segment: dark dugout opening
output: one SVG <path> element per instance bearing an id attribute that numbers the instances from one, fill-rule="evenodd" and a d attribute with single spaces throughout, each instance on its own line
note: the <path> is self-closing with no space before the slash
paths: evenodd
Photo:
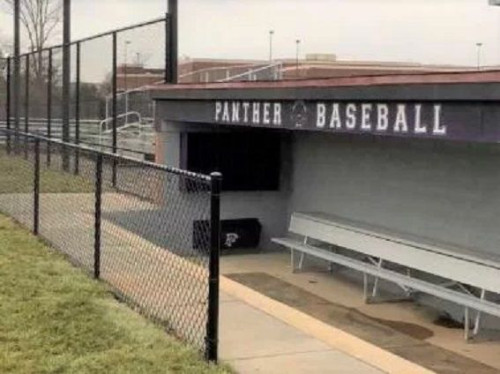
<path id="1" fill-rule="evenodd" d="M 281 140 L 279 132 L 258 129 L 248 130 L 234 129 L 230 132 L 200 132 L 186 133 L 183 140 L 182 167 L 190 171 L 207 174 L 215 170 L 221 172 L 223 176 L 222 191 L 277 191 L 280 187 L 281 155 Z"/>

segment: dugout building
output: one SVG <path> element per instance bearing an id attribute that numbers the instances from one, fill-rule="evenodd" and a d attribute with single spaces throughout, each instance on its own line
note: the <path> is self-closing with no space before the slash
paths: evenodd
<path id="1" fill-rule="evenodd" d="M 479 309 L 489 316 L 480 323 L 498 327 L 498 294 L 500 290 L 500 84 L 500 72 L 438 73 L 266 82 L 195 84 L 182 84 L 157 88 L 153 95 L 156 101 L 157 161 L 168 165 L 205 173 L 217 170 L 223 173 L 222 220 L 257 222 L 261 231 L 256 244 L 261 251 L 292 249 L 301 258 L 309 246 L 343 257 L 331 257 L 332 261 L 377 278 L 377 274 L 406 291 L 416 290 L 453 313 L 456 319 L 478 324 L 476 313 Z M 228 229 L 221 241 L 230 248 L 237 240 Z M 305 255 L 331 262 L 319 252 Z M 275 238 L 291 238 L 289 242 L 280 241 Z"/>

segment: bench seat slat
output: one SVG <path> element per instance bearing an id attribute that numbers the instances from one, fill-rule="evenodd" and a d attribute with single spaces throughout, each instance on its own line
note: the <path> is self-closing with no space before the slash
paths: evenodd
<path id="1" fill-rule="evenodd" d="M 414 269 L 435 275 L 461 283 L 471 285 L 495 293 L 500 293 L 500 269 L 459 258 L 418 248 L 372 235 L 365 232 L 357 232 L 344 228 L 305 218 L 301 216 L 292 215 L 289 231 L 294 233 L 359 252 L 369 256 L 378 258 Z"/>
<path id="2" fill-rule="evenodd" d="M 356 221 L 333 215 L 318 212 L 308 213 L 295 212 L 293 215 L 298 218 L 302 218 L 327 224 L 350 230 L 355 232 L 359 232 L 397 242 L 422 250 L 434 252 L 493 267 L 500 269 L 500 256 L 469 248 L 461 247 L 451 243 L 435 240 L 425 237 L 420 237 L 412 234 L 399 232 L 380 226 L 373 225 L 363 222 Z"/>
<path id="3" fill-rule="evenodd" d="M 500 305 L 495 303 L 477 298 L 467 294 L 463 294 L 431 283 L 404 275 L 387 269 L 379 268 L 373 265 L 369 264 L 319 248 L 307 245 L 293 239 L 287 238 L 274 238 L 273 242 L 295 250 L 309 254 L 321 259 L 339 264 L 367 274 L 393 282 L 397 284 L 404 285 L 418 291 L 439 297 L 463 306 L 495 316 L 500 318 Z"/>

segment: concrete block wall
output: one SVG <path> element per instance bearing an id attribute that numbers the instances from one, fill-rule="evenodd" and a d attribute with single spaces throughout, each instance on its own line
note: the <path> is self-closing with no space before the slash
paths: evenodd
<path id="1" fill-rule="evenodd" d="M 295 211 L 322 211 L 416 235 L 473 249 L 500 257 L 500 167 L 500 147 L 438 141 L 390 139 L 367 137 L 339 136 L 324 134 L 300 133 L 295 136 L 293 144 L 293 188 L 288 213 Z"/>

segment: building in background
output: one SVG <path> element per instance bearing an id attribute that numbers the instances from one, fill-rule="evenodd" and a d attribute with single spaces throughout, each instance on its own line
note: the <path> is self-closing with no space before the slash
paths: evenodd
<path id="1" fill-rule="evenodd" d="M 164 69 L 154 68 L 147 68 L 140 64 L 122 64 L 117 67 L 117 83 L 118 91 L 127 91 L 143 87 L 160 83 L 164 83 Z"/>
<path id="2" fill-rule="evenodd" d="M 335 54 L 309 54 L 303 59 L 277 59 L 272 61 L 258 60 L 243 60 L 196 58 L 185 57 L 180 61 L 179 70 L 179 83 L 201 83 L 235 81 L 256 81 L 302 79 L 348 77 L 368 75 L 409 74 L 419 73 L 465 71 L 477 70 L 477 67 L 445 65 L 432 65 L 406 62 L 382 61 L 360 61 L 338 60 Z M 163 83 L 164 71 L 160 69 L 147 68 L 142 65 L 132 64 L 126 66 L 122 65 L 118 67 L 118 87 L 121 92 L 159 83 Z"/>
<path id="3" fill-rule="evenodd" d="M 294 79 L 329 78 L 352 76 L 369 75 L 406 74 L 433 72 L 448 72 L 470 70 L 477 69 L 466 66 L 438 65 L 429 65 L 416 63 L 396 62 L 358 61 L 338 60 L 335 54 L 309 54 L 303 59 L 277 59 L 272 61 L 256 60 L 233 60 L 188 58 L 181 62 L 179 70 L 179 82 L 184 83 L 199 83 L 229 81 L 247 81 Z"/>

